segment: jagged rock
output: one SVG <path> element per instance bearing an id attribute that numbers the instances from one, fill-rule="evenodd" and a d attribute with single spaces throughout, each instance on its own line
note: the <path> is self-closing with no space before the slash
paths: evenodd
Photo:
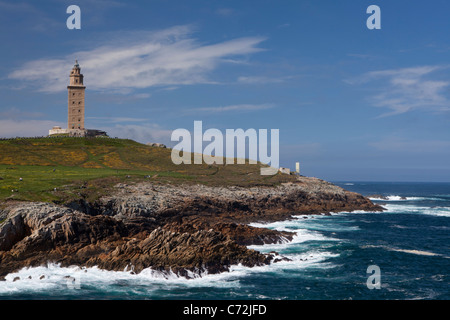
<path id="1" fill-rule="evenodd" d="M 210 187 L 202 185 L 186 185 L 176 186 L 146 182 L 133 185 L 119 184 L 115 193 L 104 197 L 93 204 L 81 200 L 66 206 L 44 203 L 14 203 L 1 209 L 1 215 L 6 218 L 0 225 L 0 278 L 25 266 L 34 266 L 55 262 L 62 265 L 95 266 L 110 270 L 132 270 L 137 273 L 149 267 L 159 270 L 176 272 L 184 276 L 189 276 L 189 271 L 214 273 L 228 270 L 230 265 L 241 263 L 249 267 L 284 260 L 283 256 L 275 258 L 273 254 L 266 255 L 244 247 L 252 244 L 279 243 L 292 240 L 293 233 L 253 227 L 246 224 L 251 222 L 272 221 L 288 219 L 293 215 L 325 213 L 335 211 L 370 210 L 379 212 L 382 208 L 361 195 L 353 193 L 321 180 L 313 178 L 299 177 L 297 183 L 289 183 L 276 187 Z"/>
<path id="2" fill-rule="evenodd" d="M 230 265 L 241 263 L 249 266 L 260 265 L 269 262 L 271 258 L 242 246 L 219 232 L 212 230 L 198 230 L 193 233 L 179 233 L 160 227 L 156 228 L 150 223 L 146 238 L 141 231 L 137 234 L 132 222 L 129 229 L 128 224 L 109 216 L 98 215 L 92 216 L 66 208 L 47 204 L 25 204 L 12 210 L 10 216 L 0 227 L 1 240 L 0 245 L 0 277 L 24 266 L 34 266 L 45 264 L 50 261 L 59 263 L 63 266 L 75 265 L 86 266 L 96 266 L 110 270 L 124 270 L 127 266 L 138 272 L 149 267 L 186 274 L 186 270 L 208 271 L 210 273 L 225 271 Z M 139 234 L 140 238 L 130 238 Z"/>
<path id="3" fill-rule="evenodd" d="M 273 221 L 287 219 L 293 214 L 303 214 L 326 213 L 332 211 L 370 210 L 377 211 L 383 210 L 380 206 L 374 204 L 368 199 L 356 193 L 347 191 L 339 187 L 319 179 L 314 178 L 298 177 L 298 183 L 288 183 L 275 187 L 212 187 L 201 185 L 190 185 L 174 186 L 161 184 L 141 183 L 134 185 L 118 185 L 116 194 L 101 198 L 102 205 L 108 213 L 118 218 L 135 217 L 158 217 L 170 215 L 180 215 L 203 212 L 203 219 L 207 219 L 204 213 L 211 213 L 231 222 L 247 223 L 257 221 Z"/>
<path id="4" fill-rule="evenodd" d="M 107 257 L 92 261 L 93 265 L 108 269 L 114 268 L 122 270 L 127 267 L 132 267 L 135 272 L 139 272 L 150 266 L 155 269 L 185 274 L 186 270 L 192 271 L 214 273 L 226 271 L 230 265 L 241 263 L 247 266 L 267 264 L 272 258 L 239 245 L 219 232 L 212 230 L 200 230 L 192 234 L 188 233 L 179 233 L 161 228 L 157 228 L 150 233 L 148 237 L 143 240 L 131 240 L 118 247 Z"/>

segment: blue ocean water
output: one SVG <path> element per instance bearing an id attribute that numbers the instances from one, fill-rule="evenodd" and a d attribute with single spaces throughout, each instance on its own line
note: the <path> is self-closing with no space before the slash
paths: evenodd
<path id="1" fill-rule="evenodd" d="M 376 194 L 384 196 L 388 199 L 372 199 L 386 208 L 385 212 L 372 212 L 334 213 L 330 215 L 298 216 L 293 220 L 254 226 L 263 226 L 274 229 L 295 231 L 296 235 L 293 241 L 275 245 L 254 246 L 250 247 L 265 252 L 275 251 L 291 260 L 274 263 L 269 266 L 250 268 L 235 265 L 231 271 L 217 275 L 204 274 L 188 280 L 174 275 L 164 275 L 148 269 L 137 275 L 126 271 L 120 272 L 103 271 L 96 268 L 62 268 L 53 264 L 36 268 L 25 269 L 7 276 L 5 281 L 0 281 L 0 299 L 272 299 L 450 299 L 450 183 L 384 183 L 362 182 L 335 182 L 340 186 L 367 196 Z M 380 289 L 369 289 L 367 285 L 368 276 L 367 269 L 371 264 L 379 267 Z"/>

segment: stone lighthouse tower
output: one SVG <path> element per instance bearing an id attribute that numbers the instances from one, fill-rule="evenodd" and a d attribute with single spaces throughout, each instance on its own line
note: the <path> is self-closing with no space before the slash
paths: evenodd
<path id="1" fill-rule="evenodd" d="M 92 137 L 107 136 L 105 131 L 94 129 L 85 129 L 85 88 L 83 81 L 83 75 L 81 74 L 81 70 L 77 60 L 76 60 L 70 74 L 70 80 L 68 88 L 68 124 L 67 129 L 63 129 L 59 126 L 54 126 L 49 132 L 49 136 L 67 135 L 71 137 Z"/>
<path id="2" fill-rule="evenodd" d="M 83 130 L 85 129 L 84 125 L 85 113 L 85 88 L 86 88 L 83 84 L 83 76 L 80 72 L 81 70 L 79 66 L 77 59 L 75 64 L 71 71 L 70 76 L 70 80 L 68 88 L 68 129 L 72 130 L 76 129 Z"/>

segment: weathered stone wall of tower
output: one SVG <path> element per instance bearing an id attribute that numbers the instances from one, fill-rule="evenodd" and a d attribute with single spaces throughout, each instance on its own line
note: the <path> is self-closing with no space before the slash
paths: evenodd
<path id="1" fill-rule="evenodd" d="M 68 89 L 68 129 L 84 129 L 85 107 L 85 87 L 73 87 L 69 86 Z"/>
<path id="2" fill-rule="evenodd" d="M 80 72 L 80 68 L 77 62 L 71 71 L 70 78 L 70 83 L 68 87 L 68 130 L 76 129 L 85 130 L 85 125 L 84 123 L 85 119 L 85 87 L 83 84 L 83 76 Z"/>

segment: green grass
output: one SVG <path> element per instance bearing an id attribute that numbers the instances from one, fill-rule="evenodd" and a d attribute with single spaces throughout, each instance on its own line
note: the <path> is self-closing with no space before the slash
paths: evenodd
<path id="1" fill-rule="evenodd" d="M 174 165 L 171 160 L 171 149 L 152 147 L 127 139 L 54 137 L 45 138 L 0 140 L 0 202 L 7 200 L 65 202 L 82 197 L 92 200 L 106 193 L 114 185 L 120 182 L 132 183 L 145 180 L 150 180 L 156 183 L 199 183 L 207 185 L 238 185 L 242 186 L 273 185 L 294 180 L 290 175 L 260 176 L 261 165 L 206 165 Z"/>
<path id="2" fill-rule="evenodd" d="M 12 199 L 16 200 L 39 201 L 60 201 L 64 193 L 75 195 L 79 193 L 79 189 L 90 187 L 90 193 L 96 186 L 95 182 L 104 182 L 104 178 L 112 177 L 116 178 L 107 180 L 113 184 L 127 181 L 132 182 L 148 179 L 147 176 L 163 179 L 170 178 L 187 180 L 191 177 L 175 172 L 157 172 L 137 170 L 102 168 L 98 169 L 90 169 L 78 167 L 50 166 L 20 166 L 0 165 L 0 200 Z"/>

